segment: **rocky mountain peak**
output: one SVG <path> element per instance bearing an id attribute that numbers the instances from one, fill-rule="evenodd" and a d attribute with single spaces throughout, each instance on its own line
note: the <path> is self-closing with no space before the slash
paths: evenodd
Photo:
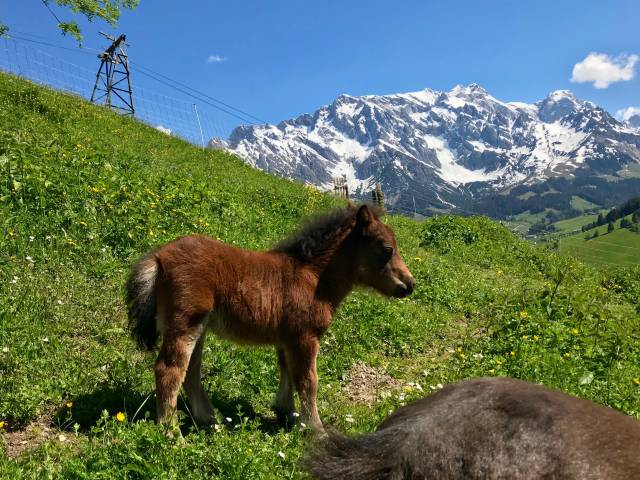
<path id="1" fill-rule="evenodd" d="M 418 209 L 448 209 L 522 185 L 533 185 L 559 176 L 577 178 L 585 172 L 614 176 L 630 163 L 640 163 L 640 132 L 624 126 L 605 111 L 592 103 L 579 99 L 570 91 L 560 90 L 533 104 L 518 102 L 505 103 L 495 98 L 477 84 L 457 86 L 447 92 L 428 89 L 407 93 L 361 96 L 341 95 L 312 114 L 305 114 L 277 125 L 245 126 L 234 129 L 229 140 L 229 148 L 256 167 L 331 189 L 334 177 L 345 177 L 351 192 L 364 194 L 377 182 L 381 182 L 390 205 L 401 209 L 415 201 Z"/>

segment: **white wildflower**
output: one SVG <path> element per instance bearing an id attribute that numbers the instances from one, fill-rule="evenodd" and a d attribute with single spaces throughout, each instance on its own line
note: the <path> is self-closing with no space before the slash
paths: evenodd
<path id="1" fill-rule="evenodd" d="M 3 353 L 7 353 L 9 352 L 9 348 L 7 347 L 3 347 L 2 350 Z"/>
<path id="2" fill-rule="evenodd" d="M 228 417 L 226 417 L 225 420 L 229 423 L 233 422 L 232 421 L 232 418 Z"/>
<path id="3" fill-rule="evenodd" d="M 35 263 L 32 257 L 31 256 L 27 256 L 26 258 L 25 256 L 25 260 L 31 263 Z"/>
<path id="4" fill-rule="evenodd" d="M 353 423 L 354 421 L 354 419 L 351 414 L 347 414 L 345 418 L 345 421 L 349 423 Z"/>
<path id="5" fill-rule="evenodd" d="M 48 337 L 43 337 L 42 340 L 42 342 L 46 343 L 50 342 L 49 341 Z"/>
<path id="6" fill-rule="evenodd" d="M 294 418 L 298 418 L 299 417 L 299 413 L 294 411 L 293 413 L 292 411 L 292 415 Z"/>
<path id="7" fill-rule="evenodd" d="M 34 236 L 29 236 L 29 241 L 32 242 L 34 241 Z"/>
<path id="8" fill-rule="evenodd" d="M 285 455 L 284 452 L 280 451 L 279 450 L 278 455 L 279 457 L 283 459 L 285 459 Z"/>

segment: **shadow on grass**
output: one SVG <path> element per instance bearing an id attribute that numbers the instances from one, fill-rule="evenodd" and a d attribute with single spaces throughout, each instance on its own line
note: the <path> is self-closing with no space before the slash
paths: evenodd
<path id="1" fill-rule="evenodd" d="M 92 393 L 80 395 L 74 398 L 70 407 L 66 405 L 56 411 L 53 417 L 53 423 L 63 429 L 70 430 L 74 428 L 74 424 L 78 424 L 80 431 L 88 432 L 92 427 L 96 425 L 106 410 L 110 416 L 114 416 L 119 412 L 125 413 L 129 422 L 145 419 L 155 420 L 155 395 L 151 392 L 145 395 L 133 390 L 125 385 L 114 386 L 105 384 L 100 386 Z M 213 406 L 222 418 L 222 423 L 230 429 L 242 422 L 245 418 L 252 422 L 257 420 L 258 429 L 267 434 L 274 434 L 283 429 L 291 429 L 288 425 L 284 424 L 275 417 L 257 413 L 246 399 L 225 397 L 221 392 L 216 392 L 210 398 Z M 190 409 L 185 396 L 181 394 L 178 401 L 178 409 L 181 413 L 181 433 L 186 434 L 196 426 L 190 415 Z M 207 430 L 212 427 L 197 426 L 197 428 Z M 227 418 L 232 420 L 228 423 Z"/>
<path id="2" fill-rule="evenodd" d="M 266 434 L 274 434 L 284 429 L 290 428 L 283 424 L 275 416 L 269 416 L 256 412 L 252 405 L 246 399 L 240 398 L 231 398 L 224 396 L 222 392 L 218 391 L 209 396 L 215 410 L 219 412 L 228 428 L 230 423 L 225 420 L 230 417 L 232 425 L 237 425 L 245 418 L 252 422 L 257 420 L 258 429 Z M 184 408 L 184 397 L 182 399 L 182 408 Z"/>
<path id="3" fill-rule="evenodd" d="M 59 409 L 54 416 L 54 423 L 64 429 L 72 429 L 74 424 L 78 424 L 81 431 L 88 431 L 97 424 L 105 409 L 111 417 L 120 412 L 125 413 L 128 419 L 132 419 L 137 412 L 136 420 L 145 418 L 145 413 L 150 412 L 146 415 L 153 416 L 155 405 L 153 394 L 149 397 L 133 390 L 125 385 L 100 385 L 94 392 L 80 395 L 72 399 L 73 403 L 70 407 L 66 405 Z"/>

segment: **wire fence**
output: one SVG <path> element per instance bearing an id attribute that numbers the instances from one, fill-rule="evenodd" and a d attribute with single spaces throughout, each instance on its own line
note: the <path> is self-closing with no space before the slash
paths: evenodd
<path id="1" fill-rule="evenodd" d="M 213 102 L 204 98 L 200 102 L 183 89 L 188 95 L 173 97 L 142 86 L 135 78 L 140 73 L 140 77 L 156 79 L 163 84 L 157 73 L 150 72 L 144 67 L 132 63 L 134 85 L 133 90 L 135 118 L 167 134 L 178 136 L 193 144 L 205 146 L 212 140 L 211 144 L 220 144 L 215 140 L 223 140 L 227 138 L 232 129 L 240 123 L 257 123 L 221 108 L 213 108 Z M 13 38 L 3 38 L 0 42 L 0 70 L 14 74 L 60 91 L 77 95 L 87 100 L 91 98 L 99 63 L 96 55 L 95 71 L 73 63 L 42 49 Z M 179 94 L 181 89 L 173 87 Z M 164 80 L 165 85 L 170 84 Z"/>
<path id="2" fill-rule="evenodd" d="M 222 148 L 231 131 L 240 124 L 262 124 L 266 122 L 251 114 L 194 89 L 187 85 L 146 67 L 129 58 L 129 65 L 132 72 L 134 113 L 137 119 L 167 134 L 178 136 L 195 145 Z M 14 74 L 40 84 L 90 100 L 96 80 L 99 63 L 97 56 L 102 50 L 86 47 L 81 50 L 48 43 L 43 37 L 20 31 L 14 38 L 0 38 L 0 70 Z M 70 50 L 95 57 L 95 70 L 63 59 L 53 51 L 44 51 L 48 48 Z M 422 217 L 415 209 L 391 205 L 385 197 L 385 209 L 414 217 Z M 373 202 L 371 191 L 367 189 L 362 192 L 350 192 L 350 199 L 358 201 Z M 145 87 L 148 83 L 161 88 L 166 88 L 177 96 L 171 96 Z M 371 181 L 371 189 L 381 180 L 376 178 Z M 419 192 L 415 192 L 415 199 L 424 200 Z"/>

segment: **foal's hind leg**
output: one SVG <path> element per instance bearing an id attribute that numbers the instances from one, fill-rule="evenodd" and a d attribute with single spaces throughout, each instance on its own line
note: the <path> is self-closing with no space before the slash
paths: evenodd
<path id="1" fill-rule="evenodd" d="M 178 317 L 173 319 L 173 325 L 195 325 L 188 330 L 165 328 L 163 341 L 158 358 L 155 365 L 156 391 L 157 415 L 157 421 L 161 423 L 168 423 L 176 409 L 179 390 L 184 380 L 191 356 L 198 340 L 202 333 L 204 325 L 200 322 Z"/>
<path id="2" fill-rule="evenodd" d="M 293 385 L 290 371 L 287 364 L 285 352 L 283 348 L 278 347 L 276 350 L 277 351 L 278 361 L 280 372 L 280 380 L 279 389 L 275 400 L 274 409 L 281 424 L 288 425 L 293 424 L 293 420 L 292 415 L 295 410 L 295 406 Z"/>
<path id="3" fill-rule="evenodd" d="M 197 341 L 190 360 L 184 383 L 184 387 L 187 394 L 192 411 L 192 414 L 197 423 L 204 425 L 210 425 L 213 421 L 213 408 L 202 385 L 201 378 L 201 373 L 202 353 L 206 332 L 203 332 Z"/>

